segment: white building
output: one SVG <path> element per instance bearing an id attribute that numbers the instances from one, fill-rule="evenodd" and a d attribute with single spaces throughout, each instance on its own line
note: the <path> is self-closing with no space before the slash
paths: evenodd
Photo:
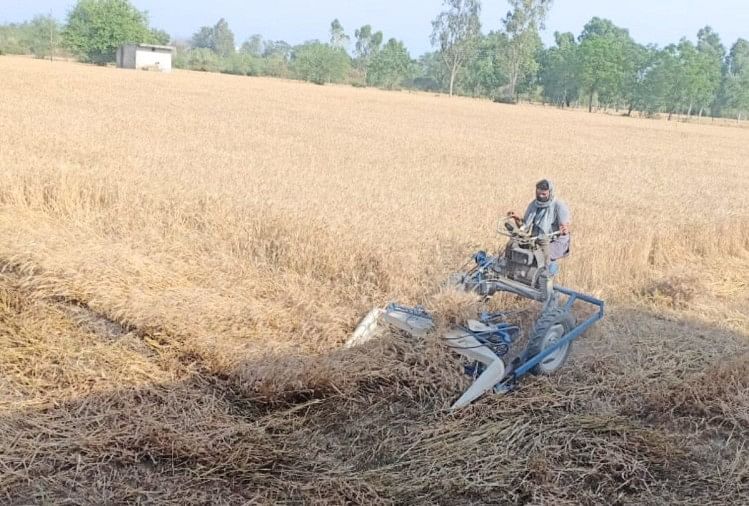
<path id="1" fill-rule="evenodd" d="M 166 46 L 146 44 L 128 44 L 120 47 L 116 53 L 116 63 L 118 68 L 125 68 L 149 70 L 157 70 L 163 72 L 170 72 L 172 68 L 172 58 L 175 48 L 170 46 Z"/>

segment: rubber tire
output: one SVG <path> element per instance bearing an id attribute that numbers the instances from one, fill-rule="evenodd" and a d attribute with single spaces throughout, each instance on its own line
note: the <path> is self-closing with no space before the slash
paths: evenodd
<path id="1" fill-rule="evenodd" d="M 535 356 L 542 351 L 543 343 L 544 339 L 549 331 L 555 326 L 561 324 L 564 330 L 564 336 L 576 326 L 574 315 L 558 307 L 547 310 L 543 313 L 535 323 L 533 331 L 527 347 L 527 356 L 529 359 Z M 563 367 L 568 357 L 572 347 L 572 342 L 569 342 L 562 358 L 558 365 L 552 369 L 548 369 L 542 368 L 541 363 L 535 365 L 530 371 L 533 375 L 551 375 Z"/>

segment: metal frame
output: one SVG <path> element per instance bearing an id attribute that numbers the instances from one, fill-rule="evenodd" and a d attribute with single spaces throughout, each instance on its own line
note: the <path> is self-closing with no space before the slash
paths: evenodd
<path id="1" fill-rule="evenodd" d="M 514 369 L 508 367 L 503 358 L 516 338 L 512 334 L 520 330 L 518 326 L 505 322 L 506 313 L 482 313 L 479 320 L 455 327 L 442 337 L 447 343 L 448 348 L 468 359 L 483 364 L 484 368 L 471 385 L 452 406 L 451 409 L 463 408 L 492 389 L 497 393 L 510 391 L 518 380 L 548 356 L 561 347 L 577 338 L 596 322 L 604 317 L 604 301 L 564 287 L 554 287 L 554 292 L 568 297 L 565 304 L 561 307 L 564 313 L 571 311 L 574 304 L 578 300 L 598 308 L 598 310 L 563 336 L 550 347 L 531 357 L 527 357 L 527 350 L 520 355 L 522 363 Z M 423 336 L 433 328 L 434 322 L 432 316 L 422 307 L 409 307 L 393 303 L 382 309 L 375 309 L 367 315 L 345 347 L 356 346 L 371 338 L 380 319 L 415 336 Z M 554 297 L 554 302 L 559 301 L 558 297 Z"/>
<path id="2" fill-rule="evenodd" d="M 579 300 L 598 308 L 598 310 L 563 336 L 551 346 L 532 357 L 522 354 L 522 363 L 514 369 L 509 368 L 502 359 L 507 350 L 499 353 L 495 344 L 487 338 L 497 336 L 510 346 L 515 339 L 504 340 L 508 331 L 520 328 L 504 322 L 500 322 L 485 330 L 476 331 L 461 325 L 443 337 L 446 341 L 460 345 L 447 345 L 451 349 L 469 359 L 483 363 L 486 367 L 466 392 L 453 404 L 452 409 L 464 407 L 491 389 L 498 393 L 511 391 L 519 379 L 528 373 L 545 358 L 583 334 L 592 325 L 603 318 L 605 303 L 600 299 L 563 287 L 554 287 L 554 292 L 567 296 L 567 300 L 562 308 L 564 313 L 570 312 L 575 302 Z M 502 314 L 498 313 L 494 315 L 482 315 L 482 322 L 486 322 Z"/>
<path id="3" fill-rule="evenodd" d="M 570 311 L 576 300 L 580 300 L 584 302 L 597 307 L 598 311 L 576 326 L 570 331 L 559 339 L 554 345 L 542 351 L 536 355 L 528 359 L 521 365 L 514 370 L 510 372 L 507 378 L 503 379 L 500 384 L 504 386 L 511 386 L 520 378 L 526 374 L 535 366 L 556 350 L 561 347 L 577 338 L 595 323 L 603 318 L 605 313 L 605 303 L 601 300 L 564 287 L 554 287 L 554 291 L 568 296 L 568 299 L 563 307 L 565 313 Z"/>

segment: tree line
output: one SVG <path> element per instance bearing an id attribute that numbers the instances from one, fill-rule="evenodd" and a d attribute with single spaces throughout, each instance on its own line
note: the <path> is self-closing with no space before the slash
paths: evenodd
<path id="1" fill-rule="evenodd" d="M 627 30 L 606 19 L 593 17 L 578 34 L 556 32 L 552 47 L 544 47 L 539 33 L 552 6 L 552 0 L 509 0 L 510 9 L 494 29 L 484 31 L 480 21 L 481 0 L 443 0 L 443 11 L 433 20 L 430 41 L 434 50 L 413 59 L 402 41 L 386 36 L 368 24 L 354 30 L 352 38 L 337 18 L 330 23 L 328 40 L 314 40 L 295 45 L 282 40 L 265 40 L 259 33 L 238 44 L 226 19 L 199 28 L 188 41 L 175 41 L 164 31 L 150 27 L 147 15 L 133 7 L 128 0 L 78 0 L 63 23 L 43 14 L 23 23 L 0 25 L 0 53 L 31 54 L 44 58 L 66 54 L 91 63 L 113 62 L 116 50 L 123 43 L 173 44 L 177 49 L 173 65 L 179 68 L 254 76 L 270 76 L 300 79 L 320 84 L 339 83 L 386 88 L 408 88 L 487 98 L 500 102 L 537 101 L 564 107 L 585 107 L 590 111 L 603 108 L 647 115 L 672 114 L 745 117 L 749 112 L 749 42 L 741 38 L 727 48 L 713 29 L 707 25 L 697 33 L 696 44 L 685 38 L 664 47 L 636 43 Z"/>

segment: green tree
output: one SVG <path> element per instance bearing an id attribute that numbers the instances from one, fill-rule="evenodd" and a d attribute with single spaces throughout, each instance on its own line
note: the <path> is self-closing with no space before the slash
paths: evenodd
<path id="1" fill-rule="evenodd" d="M 551 6 L 551 0 L 508 0 L 512 9 L 502 21 L 503 29 L 507 37 L 506 55 L 507 73 L 509 80 L 508 95 L 514 99 L 516 95 L 518 84 L 529 76 L 535 74 L 538 69 L 537 54 L 542 47 L 542 43 L 539 34 L 539 29 L 543 28 L 544 20 Z"/>
<path id="2" fill-rule="evenodd" d="M 202 26 L 192 37 L 190 44 L 192 48 L 196 48 L 213 49 L 213 27 L 207 26 Z"/>
<path id="3" fill-rule="evenodd" d="M 580 43 L 577 51 L 579 66 L 579 81 L 581 90 L 588 99 L 588 110 L 592 111 L 593 98 L 598 94 L 599 102 L 610 104 L 617 103 L 623 96 L 626 82 L 636 70 L 632 55 L 633 42 L 627 30 L 615 26 L 611 21 L 595 17 L 590 22 L 586 24 L 579 39 Z"/>
<path id="4" fill-rule="evenodd" d="M 163 30 L 157 29 L 151 29 L 151 34 L 149 42 L 156 44 L 163 45 L 167 45 L 171 42 L 171 37 L 169 33 Z"/>
<path id="5" fill-rule="evenodd" d="M 235 53 L 235 41 L 233 32 L 230 29 L 228 23 L 225 19 L 221 18 L 213 28 L 213 45 L 212 49 L 220 56 L 225 57 L 229 56 Z"/>
<path id="6" fill-rule="evenodd" d="M 690 41 L 682 39 L 677 47 L 679 70 L 681 74 L 682 86 L 679 98 L 680 102 L 676 108 L 685 109 L 688 116 L 698 107 L 702 109 L 711 105 L 715 100 L 720 83 L 721 62 L 715 60 L 715 55 L 710 51 L 701 50 Z"/>
<path id="7" fill-rule="evenodd" d="M 647 88 L 653 95 L 652 99 L 658 109 L 667 111 L 669 121 L 674 113 L 685 112 L 690 113 L 695 104 L 701 100 L 710 100 L 705 94 L 705 82 L 700 75 L 703 61 L 695 45 L 686 39 L 682 39 L 678 44 L 671 44 L 659 52 L 654 67 L 650 72 L 646 81 Z"/>
<path id="8" fill-rule="evenodd" d="M 275 41 L 267 40 L 264 44 L 262 57 L 266 58 L 277 57 L 288 61 L 290 59 L 293 52 L 293 48 L 290 44 L 283 40 Z"/>
<path id="9" fill-rule="evenodd" d="M 330 44 L 333 48 L 345 50 L 348 45 L 350 41 L 350 37 L 346 34 L 342 25 L 338 19 L 334 19 L 331 24 L 330 33 Z"/>
<path id="10" fill-rule="evenodd" d="M 572 33 L 563 33 L 555 32 L 554 36 L 556 45 L 550 48 L 543 53 L 541 60 L 540 80 L 545 98 L 555 104 L 569 107 L 572 101 L 577 100 L 579 93 L 579 83 L 578 78 L 579 68 L 576 39 Z"/>
<path id="11" fill-rule="evenodd" d="M 741 121 L 742 115 L 747 115 L 749 112 L 749 42 L 744 39 L 738 39 L 731 48 L 725 60 L 725 74 L 722 81 L 720 94 L 721 98 L 721 106 L 726 108 L 734 113 L 738 121 Z"/>
<path id="12" fill-rule="evenodd" d="M 458 84 L 458 88 L 467 93 L 474 96 L 487 96 L 495 100 L 502 99 L 504 94 L 503 90 L 509 81 L 505 56 L 507 52 L 508 40 L 504 33 L 491 31 L 488 35 L 480 37 L 477 47 L 476 56 L 469 62 Z"/>
<path id="13" fill-rule="evenodd" d="M 627 115 L 631 116 L 633 110 L 637 109 L 641 111 L 646 108 L 647 94 L 648 92 L 645 83 L 645 79 L 653 64 L 655 52 L 655 47 L 646 47 L 631 41 L 625 47 L 625 53 L 624 62 L 625 62 L 623 79 L 620 90 L 622 99 L 628 108 Z"/>
<path id="14" fill-rule="evenodd" d="M 707 106 L 714 110 L 718 99 L 724 69 L 723 65 L 726 54 L 725 48 L 721 42 L 718 34 L 712 30 L 711 26 L 707 26 L 699 30 L 698 35 L 697 49 L 700 60 L 698 64 L 702 73 L 700 79 L 702 88 L 699 95 L 699 100 L 694 104 L 700 108 L 700 117 Z"/>
<path id="15" fill-rule="evenodd" d="M 238 52 L 222 59 L 220 71 L 228 74 L 252 76 L 259 74 L 261 66 L 258 58 L 248 53 L 242 52 Z"/>
<path id="16" fill-rule="evenodd" d="M 173 67 L 183 69 L 189 69 L 188 59 L 191 50 L 188 42 L 174 40 L 175 51 L 172 60 Z"/>
<path id="17" fill-rule="evenodd" d="M 258 34 L 254 34 L 246 41 L 242 45 L 240 49 L 241 53 L 250 55 L 258 58 L 262 56 L 263 52 L 263 40 L 262 36 Z"/>
<path id="18" fill-rule="evenodd" d="M 234 35 L 225 19 L 221 18 L 213 27 L 205 26 L 201 27 L 200 30 L 193 35 L 191 44 L 193 48 L 204 48 L 209 49 L 221 57 L 227 57 L 235 53 L 235 44 Z"/>
<path id="19" fill-rule="evenodd" d="M 221 68 L 221 61 L 214 51 L 208 48 L 192 48 L 187 55 L 187 67 L 193 70 L 212 72 L 218 72 Z"/>
<path id="20" fill-rule="evenodd" d="M 431 37 L 431 44 L 438 48 L 443 63 L 449 72 L 449 94 L 453 95 L 455 81 L 459 72 L 463 67 L 474 55 L 475 49 L 480 39 L 480 15 L 481 5 L 479 0 L 444 0 L 443 5 L 448 8 L 438 15 L 432 23 L 433 29 Z"/>
<path id="21" fill-rule="evenodd" d="M 28 45 L 28 23 L 11 23 L 4 25 L 0 25 L 0 54 L 28 54 L 30 51 Z"/>
<path id="22" fill-rule="evenodd" d="M 63 32 L 63 39 L 67 47 L 84 61 L 99 63 L 114 61 L 117 48 L 126 43 L 143 43 L 151 41 L 151 32 L 148 26 L 148 21 L 145 13 L 139 11 L 126 0 L 79 0 L 69 14 L 66 27 Z"/>
<path id="23" fill-rule="evenodd" d="M 616 41 L 608 37 L 597 37 L 584 40 L 579 46 L 580 68 L 579 80 L 582 90 L 588 98 L 588 110 L 592 111 L 593 99 L 598 94 L 613 95 L 622 78 L 620 70 L 619 53 Z"/>
<path id="24" fill-rule="evenodd" d="M 288 77 L 290 72 L 289 66 L 293 50 L 292 46 L 283 40 L 278 41 L 265 41 L 263 50 L 262 69 L 263 74 L 276 77 Z"/>
<path id="25" fill-rule="evenodd" d="M 365 25 L 355 31 L 355 38 L 356 40 L 354 53 L 356 66 L 364 78 L 366 83 L 367 78 L 367 69 L 372 58 L 379 50 L 383 40 L 383 35 L 381 31 L 373 32 L 371 25 Z"/>
<path id="26" fill-rule="evenodd" d="M 742 115 L 745 116 L 749 113 L 749 75 L 745 74 L 739 75 L 731 75 L 726 77 L 726 89 L 725 93 L 726 99 L 726 105 L 735 112 L 738 121 L 741 121 Z"/>
<path id="27" fill-rule="evenodd" d="M 61 32 L 59 23 L 50 15 L 46 16 L 40 15 L 33 18 L 29 25 L 29 29 L 30 49 L 31 53 L 40 58 L 48 58 L 52 60 L 60 45 L 61 39 Z"/>
<path id="28" fill-rule="evenodd" d="M 749 41 L 739 38 L 731 48 L 726 58 L 726 70 L 728 75 L 741 75 L 749 72 Z"/>
<path id="29" fill-rule="evenodd" d="M 416 64 L 415 77 L 412 84 L 415 88 L 427 91 L 434 91 L 443 90 L 447 88 L 449 80 L 449 72 L 444 64 L 439 52 L 427 52 L 419 57 Z"/>
<path id="30" fill-rule="evenodd" d="M 645 60 L 638 72 L 638 80 L 630 103 L 630 107 L 651 116 L 665 107 L 665 98 L 671 85 L 670 79 L 676 65 L 675 61 L 666 49 L 660 50 L 651 45 L 645 48 Z"/>
<path id="31" fill-rule="evenodd" d="M 318 84 L 323 84 L 331 82 L 339 82 L 343 80 L 350 68 L 350 59 L 343 49 L 333 47 L 315 40 L 300 46 L 294 51 L 293 69 L 298 78 Z"/>
<path id="32" fill-rule="evenodd" d="M 367 83 L 371 85 L 385 87 L 391 89 L 401 84 L 404 80 L 408 78 L 411 70 L 412 61 L 406 48 L 402 42 L 391 38 L 382 49 L 373 56 L 368 67 L 367 78 Z"/>
<path id="33" fill-rule="evenodd" d="M 726 51 L 720 39 L 719 34 L 714 31 L 710 26 L 706 26 L 699 30 L 697 36 L 698 43 L 697 44 L 697 48 L 699 51 L 712 54 L 716 58 L 722 60 L 725 56 Z"/>
<path id="34" fill-rule="evenodd" d="M 647 91 L 646 107 L 648 112 L 654 112 L 664 110 L 668 111 L 670 120 L 672 114 L 680 108 L 683 101 L 683 90 L 685 77 L 682 71 L 680 57 L 677 45 L 671 44 L 655 54 L 653 64 L 644 81 L 644 86 Z"/>

